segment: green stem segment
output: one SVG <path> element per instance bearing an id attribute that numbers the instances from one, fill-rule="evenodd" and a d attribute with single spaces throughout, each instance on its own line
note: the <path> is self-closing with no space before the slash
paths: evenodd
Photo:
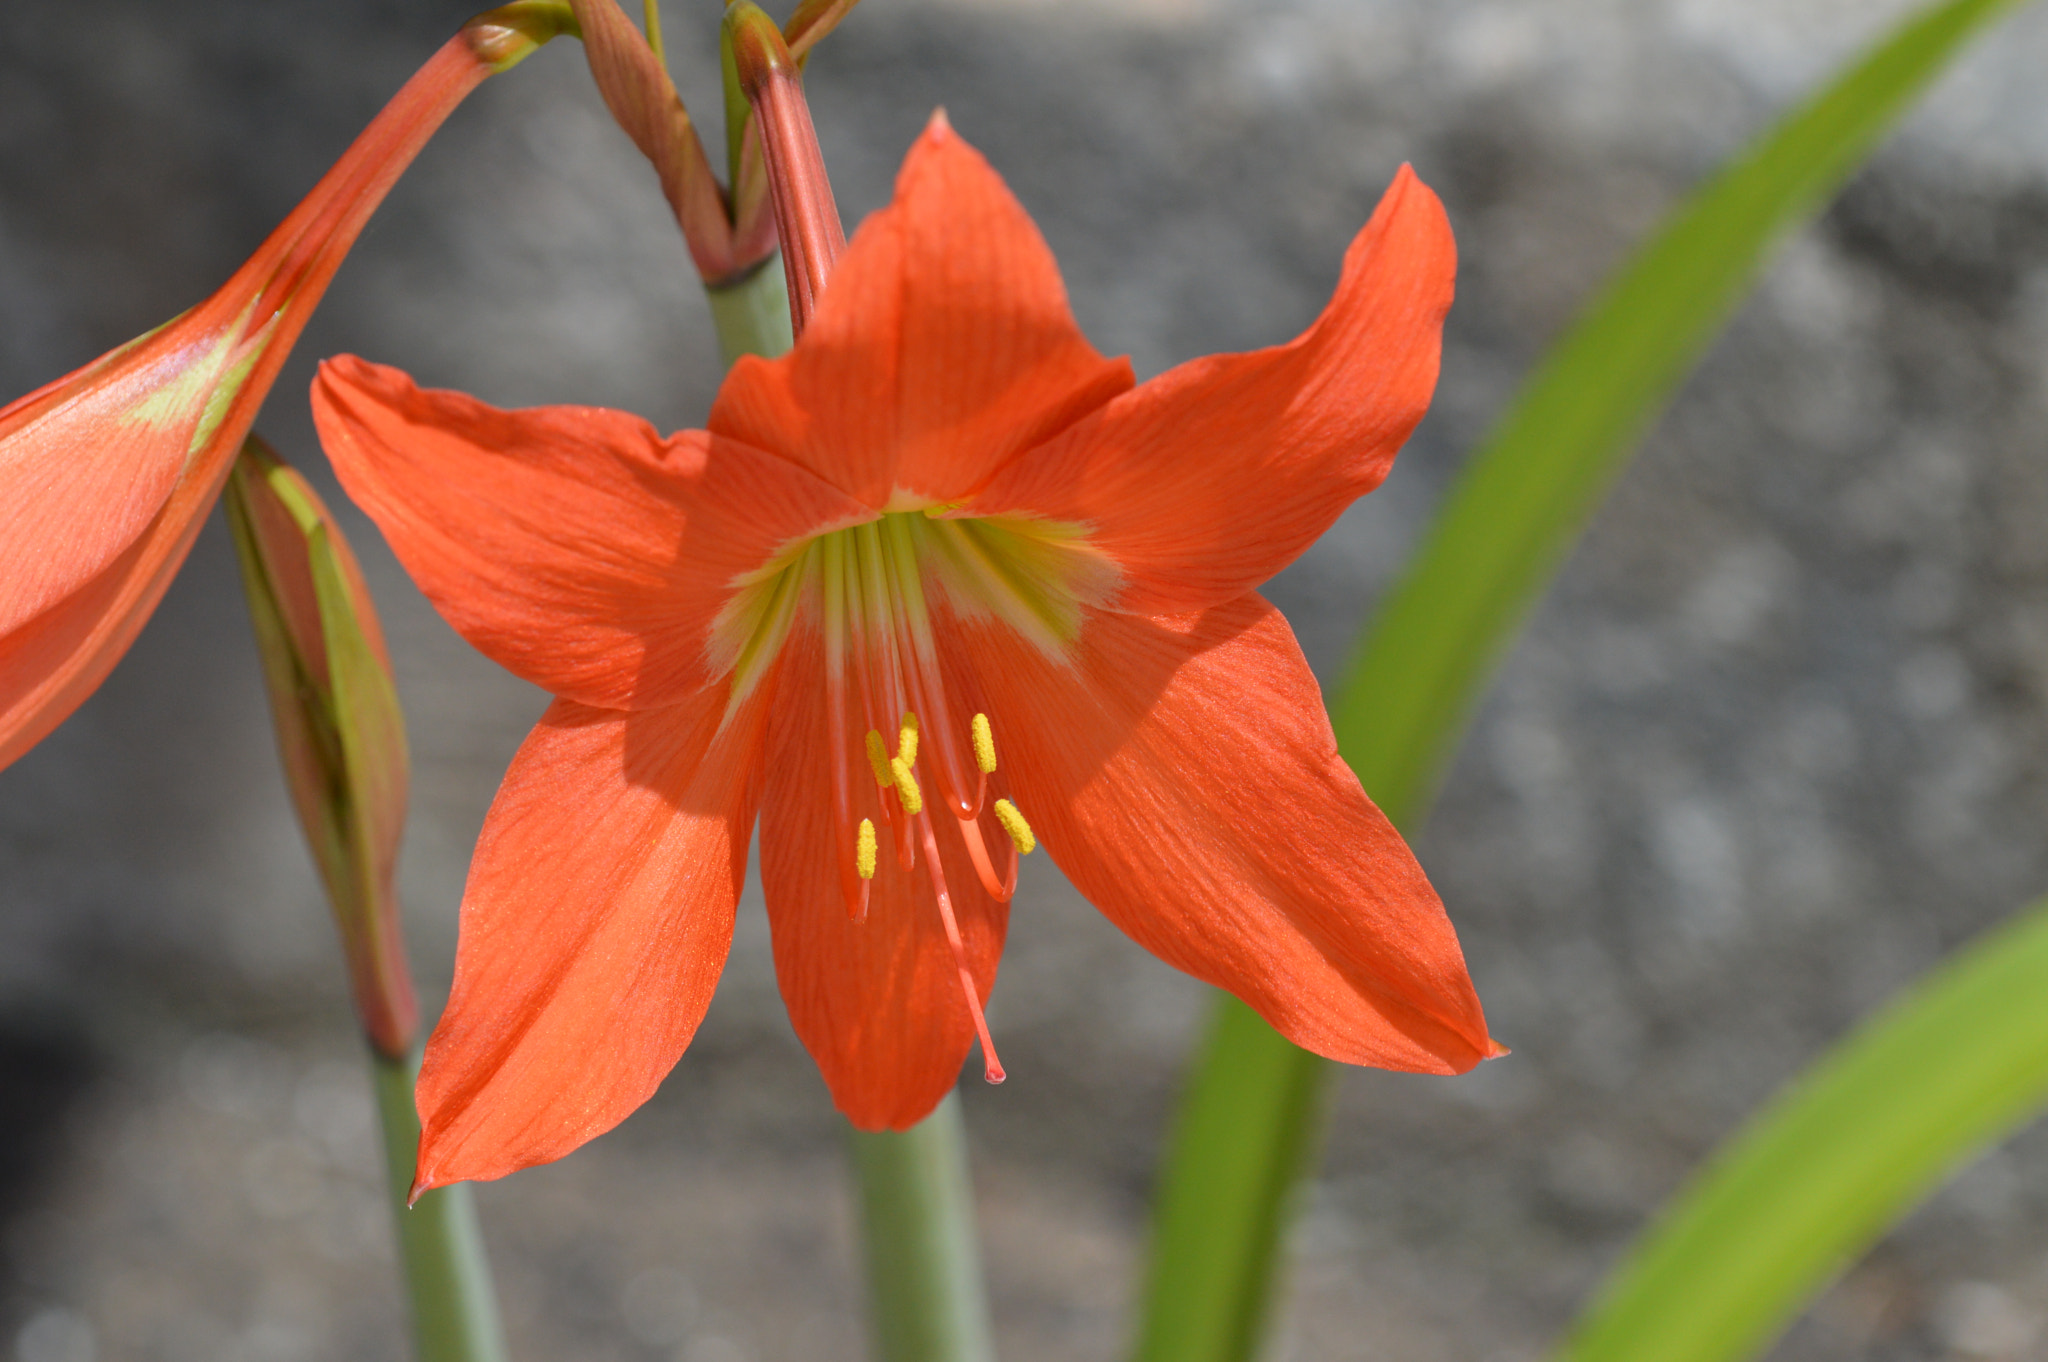
<path id="1" fill-rule="evenodd" d="M 785 276 L 777 255 L 772 255 L 735 280 L 704 287 L 727 368 L 745 353 L 773 357 L 784 353 L 794 344 Z"/>
<path id="2" fill-rule="evenodd" d="M 395 1060 L 374 1051 L 370 1055 L 402 1262 L 412 1313 L 416 1362 L 504 1362 L 507 1357 L 496 1299 L 468 1184 L 459 1184 L 426 1192 L 410 1210 L 405 1206 L 412 1182 L 420 1131 L 414 1097 L 418 1060 Z"/>
<path id="3" fill-rule="evenodd" d="M 1406 830 L 1419 821 L 1493 671 L 1643 434 L 1744 296 L 1782 234 L 1812 217 L 1967 39 L 2017 0 L 1945 0 L 1911 16 L 1813 98 L 1792 111 L 1689 199 L 1612 279 L 1542 364 L 1460 479 L 1405 575 L 1384 601 L 1331 708 L 1340 751 L 1393 822 Z M 1135 1355 L 1142 1362 L 1241 1362 L 1254 1356 L 1278 1286 L 1283 1211 L 1294 1181 L 1313 1165 L 1321 1125 L 1315 1118 L 1327 1066 L 1280 1039 L 1249 1009 L 1225 999 L 1175 1127 L 1157 1202 L 1148 1285 Z"/>
<path id="4" fill-rule="evenodd" d="M 864 1247 L 867 1256 L 876 1362 L 993 1362 L 993 1352 L 974 1224 L 961 1108 L 957 1095 L 951 1093 L 925 1121 L 905 1132 L 852 1132 L 855 1162 L 860 1184 Z"/>

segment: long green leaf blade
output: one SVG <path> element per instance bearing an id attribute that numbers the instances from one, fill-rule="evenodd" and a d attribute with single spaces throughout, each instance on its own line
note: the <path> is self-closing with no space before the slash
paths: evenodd
<path id="1" fill-rule="evenodd" d="M 1966 39 L 2017 0 L 1946 0 L 1909 19 L 1817 96 L 1793 111 L 1689 199 L 1611 281 L 1550 354 L 1464 473 L 1407 572 L 1382 605 L 1331 708 L 1340 749 L 1395 824 L 1411 829 L 1425 811 L 1487 681 L 1634 447 L 1750 287 L 1777 239 L 1814 215 Z M 1141 1362 L 1240 1362 L 1255 1355 L 1275 1290 L 1284 1215 L 1262 1199 L 1285 1199 L 1297 1174 L 1311 1166 L 1323 1064 L 1276 1037 L 1248 1008 L 1224 998 L 1177 1122 L 1155 1206 L 1153 1246 L 1134 1357 Z"/>
<path id="2" fill-rule="evenodd" d="M 1341 747 L 1365 785 L 1398 824 L 1422 814 L 1492 672 L 1640 439 L 1750 289 L 1778 239 L 1817 213 L 1967 37 L 2015 0 L 1948 0 L 1908 20 L 1829 87 L 1797 109 L 1692 196 L 1608 284 L 1539 368 L 1456 486 L 1407 574 L 1385 601 L 1332 708 Z"/>
<path id="3" fill-rule="evenodd" d="M 1783 1327 L 1802 1304 L 1966 1158 L 2048 1104 L 2048 898 L 1940 966 L 1806 1073 L 1720 1152 L 1612 1279 L 1602 1299 L 1561 1349 L 1561 1362 L 1721 1362 L 1750 1355 Z"/>

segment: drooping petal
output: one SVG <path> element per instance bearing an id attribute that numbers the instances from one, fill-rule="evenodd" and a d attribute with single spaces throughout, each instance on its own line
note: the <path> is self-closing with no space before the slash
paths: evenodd
<path id="1" fill-rule="evenodd" d="M 73 712 L 99 685 L 138 635 L 188 554 L 229 465 L 223 465 L 213 482 L 183 482 L 140 537 L 93 578 L 55 606 L 0 637 L 0 770 L 17 760 Z"/>
<path id="2" fill-rule="evenodd" d="M 424 1130 L 415 1189 L 488 1178 L 560 1157 L 615 1125 L 648 1098 L 684 1051 L 709 1003 L 728 950 L 758 792 L 759 697 L 722 727 L 727 688 L 718 685 L 673 706 L 627 714 L 556 701 L 517 754 L 487 818 L 465 890 L 453 993 L 426 1050 L 418 1092 Z"/>
<path id="3" fill-rule="evenodd" d="M 641 418 L 600 408 L 558 407 L 504 412 L 459 392 L 422 390 L 400 371 L 345 356 L 323 363 L 312 394 L 316 424 L 343 486 L 376 522 L 413 578 L 459 632 L 500 664 L 551 691 L 587 704 L 623 709 L 668 704 L 713 680 L 707 649 L 711 627 L 742 576 L 760 567 L 788 542 L 872 516 L 866 509 L 789 462 L 730 440 L 687 431 L 665 441 Z"/>
<path id="4" fill-rule="evenodd" d="M 290 215 L 221 289 L 182 317 L 0 410 L 0 767 L 48 733 L 97 687 L 140 629 L 180 565 L 281 365 L 370 214 L 442 121 L 484 77 L 517 61 L 553 32 L 545 18 L 522 14 L 474 20 L 420 69 Z"/>
<path id="5" fill-rule="evenodd" d="M 1418 863 L 1340 758 L 1314 681 L 1285 622 L 1263 598 L 1251 594 L 1197 615 L 1150 619 L 1092 610 L 1067 667 L 997 625 L 973 620 L 954 625 L 993 723 L 1003 769 L 1039 838 L 1078 889 L 1135 940 L 1172 965 L 1238 995 L 1296 1044 L 1337 1060 L 1419 1072 L 1463 1072 L 1494 1051 L 1454 931 Z"/>
<path id="6" fill-rule="evenodd" d="M 864 755 L 831 751 L 824 712 L 821 648 L 814 630 L 792 634 L 765 742 L 767 773 L 761 820 L 761 866 L 780 988 L 794 1028 L 818 1065 L 839 1110 L 859 1129 L 904 1129 L 925 1117 L 955 1083 L 976 1036 L 957 967 L 945 934 L 922 850 L 916 868 L 905 872 L 897 861 Z M 981 1003 L 992 987 L 1007 925 L 1007 907 L 983 891 L 953 819 L 934 808 L 932 813 L 943 872 Z M 857 762 L 863 775 L 854 816 L 874 819 L 883 843 L 864 921 L 853 922 L 841 905 L 831 784 L 832 762 Z"/>
<path id="7" fill-rule="evenodd" d="M 789 457 L 878 510 L 900 489 L 923 504 L 964 498 L 1011 455 L 1041 443 L 1132 385 L 1129 363 L 1099 356 L 1075 325 L 1055 262 L 1034 224 L 988 164 L 936 115 L 899 172 L 893 204 L 867 218 L 840 261 L 795 349 L 779 359 L 742 358 L 730 373 L 707 422 L 710 429 Z"/>
<path id="8" fill-rule="evenodd" d="M 163 507 L 195 451 L 204 452 L 213 431 L 205 417 L 216 393 L 239 388 L 235 321 L 210 305 L 0 409 L 0 636 L 20 627 L 76 591 L 134 543 Z"/>
<path id="9" fill-rule="evenodd" d="M 1456 250 L 1441 204 L 1405 166 L 1347 253 L 1337 291 L 1319 319 L 1295 341 L 1272 349 L 1193 360 L 1129 392 L 1042 449 L 1019 455 L 961 513 L 1030 516 L 1091 526 L 1090 544 L 1115 558 L 1128 579 L 1117 608 L 1141 615 L 1205 609 L 1254 589 L 1302 553 L 1353 500 L 1377 487 L 1427 407 L 1437 378 L 1442 323 L 1452 298 Z"/>

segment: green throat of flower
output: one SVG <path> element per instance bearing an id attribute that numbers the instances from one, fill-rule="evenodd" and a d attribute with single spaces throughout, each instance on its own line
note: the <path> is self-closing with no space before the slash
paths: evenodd
<path id="1" fill-rule="evenodd" d="M 1002 1078 L 964 952 L 934 833 L 933 818 L 951 815 L 984 890 L 1006 902 L 1014 891 L 1018 856 L 1035 847 L 1035 836 L 1014 802 L 997 796 L 996 721 L 949 691 L 934 620 L 1005 627 L 1063 664 L 1081 628 L 1083 607 L 1108 601 L 1120 580 L 1112 561 L 1088 545 L 1080 527 L 1018 518 L 949 518 L 944 507 L 890 513 L 793 543 L 743 579 L 712 628 L 712 665 L 731 676 L 734 708 L 766 677 L 795 628 L 817 628 L 825 661 L 822 694 L 779 694 L 775 703 L 825 706 L 839 882 L 849 916 L 863 921 L 886 838 L 903 873 L 923 862 L 982 1044 L 991 1082 Z M 1008 852 L 999 871 L 990 843 Z"/>

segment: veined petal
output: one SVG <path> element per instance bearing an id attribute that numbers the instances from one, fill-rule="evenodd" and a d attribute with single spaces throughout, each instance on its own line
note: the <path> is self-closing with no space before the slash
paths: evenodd
<path id="1" fill-rule="evenodd" d="M 375 520 L 417 584 L 465 638 L 505 667 L 559 695 L 609 708 L 634 709 L 671 703 L 715 679 L 706 651 L 712 624 L 743 578 L 796 539 L 871 518 L 872 513 L 793 464 L 733 441 L 688 431 L 666 440 L 638 416 L 598 408 L 556 407 L 504 412 L 459 392 L 421 390 L 402 372 L 345 355 L 323 364 L 312 394 L 315 418 L 325 447 L 349 495 Z"/>
<path id="2" fill-rule="evenodd" d="M 904 1129 L 924 1118 L 954 1084 L 976 1035 L 956 964 L 945 936 L 923 851 L 914 870 L 901 869 L 861 750 L 834 753 L 827 737 L 821 643 L 812 628 L 791 634 L 765 741 L 767 772 L 761 819 L 761 867 L 779 983 L 794 1028 L 820 1069 L 839 1109 L 859 1129 Z M 932 814 L 944 877 L 981 1002 L 993 986 L 1007 924 L 1007 907 L 983 891 L 952 817 Z M 874 819 L 884 842 L 864 921 L 852 922 L 841 904 L 831 781 L 834 762 L 857 762 L 863 772 L 855 815 Z M 988 837 L 1002 838 L 990 816 Z"/>
<path id="3" fill-rule="evenodd" d="M 1296 340 L 1277 348 L 1194 359 L 1118 398 L 1095 417 L 1006 465 L 960 514 L 1033 516 L 1091 527 L 1090 544 L 1115 559 L 1128 578 L 1117 608 L 1139 615 L 1205 609 L 1254 589 L 1298 556 L 1357 498 L 1378 485 L 1427 407 L 1437 378 L 1442 323 L 1452 299 L 1456 250 L 1440 202 L 1405 166 L 1347 254 L 1336 293 L 1318 320 Z"/>
<path id="4" fill-rule="evenodd" d="M 818 309 L 791 352 L 775 360 L 745 356 L 733 367 L 711 412 L 709 429 L 788 457 L 878 510 L 899 494 L 918 506 L 957 500 L 972 492 L 1009 457 L 1044 441 L 1132 385 L 1129 364 L 1099 356 L 1074 323 L 1056 264 L 1034 224 L 985 160 L 953 132 L 940 115 L 912 148 L 898 176 L 893 204 L 866 219 L 837 265 Z"/>
<path id="5" fill-rule="evenodd" d="M 209 481 L 188 480 L 179 484 L 156 518 L 133 543 L 80 588 L 43 613 L 0 636 L 0 770 L 11 764 L 69 716 L 103 681 L 143 627 L 189 552 L 230 465 L 222 462 Z"/>
<path id="6" fill-rule="evenodd" d="M 747 704 L 722 728 L 727 688 L 718 685 L 670 707 L 628 714 L 555 701 L 515 758 L 486 821 L 465 890 L 453 993 L 427 1047 L 418 1092 L 424 1130 L 414 1191 L 463 1180 L 487 1180 L 561 1156 L 612 1127 L 648 1098 L 685 1049 L 709 1002 L 728 951 L 757 797 L 760 700 Z"/>
<path id="7" fill-rule="evenodd" d="M 247 373 L 247 356 L 239 356 L 232 319 L 205 315 L 220 310 L 210 305 L 0 409 L 0 635 L 17 629 L 84 585 L 133 544 L 162 508 L 195 454 L 206 452 L 228 402 Z"/>
<path id="8" fill-rule="evenodd" d="M 1283 618 L 1261 597 L 1249 595 L 1196 615 L 1151 619 L 1091 610 L 1070 667 L 1061 667 L 999 626 L 969 620 L 957 626 L 1003 748 L 1003 769 L 1040 838 L 1077 888 L 1132 938 L 1175 967 L 1240 996 L 1293 1042 L 1332 1059 L 1409 1071 L 1460 1073 L 1494 1052 L 1454 931 L 1413 855 L 1340 758 L 1314 681 Z"/>

